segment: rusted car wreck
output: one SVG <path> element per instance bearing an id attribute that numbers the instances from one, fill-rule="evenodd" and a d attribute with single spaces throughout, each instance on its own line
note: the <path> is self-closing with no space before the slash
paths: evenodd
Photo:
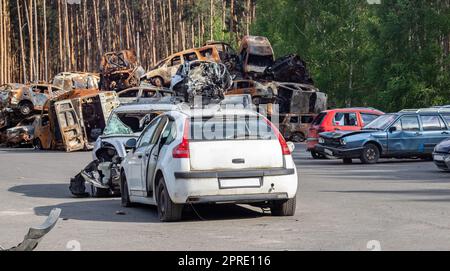
<path id="1" fill-rule="evenodd" d="M 125 50 L 118 52 L 111 52 L 107 53 L 102 57 L 100 69 L 101 73 L 100 78 L 100 88 L 104 91 L 119 91 L 139 86 L 141 76 L 143 76 L 145 72 L 143 68 L 139 65 L 136 54 L 134 50 Z"/>
<path id="2" fill-rule="evenodd" d="M 39 149 L 43 149 L 64 150 L 68 152 L 83 150 L 89 150 L 93 148 L 93 144 L 102 133 L 106 125 L 106 121 L 113 109 L 119 106 L 119 101 L 116 92 L 100 92 L 96 89 L 90 90 L 74 90 L 56 98 L 48 101 L 40 117 L 35 125 L 34 146 Z"/>

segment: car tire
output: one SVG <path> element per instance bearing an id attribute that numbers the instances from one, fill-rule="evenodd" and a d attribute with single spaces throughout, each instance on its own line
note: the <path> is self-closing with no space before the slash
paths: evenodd
<path id="1" fill-rule="evenodd" d="M 159 76 L 157 77 L 152 78 L 152 80 L 151 80 L 153 85 L 155 85 L 157 87 L 163 87 L 164 83 L 164 80 L 160 77 Z"/>
<path id="2" fill-rule="evenodd" d="M 295 215 L 296 207 L 296 197 L 293 198 L 286 201 L 274 201 L 270 209 L 273 216 L 293 216 Z"/>
<path id="3" fill-rule="evenodd" d="M 361 155 L 360 159 L 363 164 L 375 164 L 379 161 L 380 155 L 380 151 L 377 146 L 371 143 L 365 145 Z"/>
<path id="4" fill-rule="evenodd" d="M 30 115 L 33 111 L 34 107 L 32 103 L 27 101 L 26 102 L 22 102 L 19 106 L 19 110 L 22 116 L 26 116 Z"/>
<path id="5" fill-rule="evenodd" d="M 161 177 L 158 183 L 157 192 L 157 202 L 158 216 L 162 222 L 173 222 L 180 221 L 182 217 L 183 205 L 181 204 L 177 204 L 173 203 L 167 190 L 165 182 L 163 177 Z"/>
<path id="6" fill-rule="evenodd" d="M 301 133 L 295 133 L 291 138 L 292 141 L 296 143 L 302 143 L 306 141 L 306 137 Z"/>
<path id="7" fill-rule="evenodd" d="M 343 161 L 344 164 L 352 164 L 353 162 L 354 161 L 350 158 L 344 158 Z"/>
<path id="8" fill-rule="evenodd" d="M 132 202 L 131 204 L 129 193 L 127 181 L 124 172 L 122 172 L 121 175 L 121 179 L 120 184 L 121 184 L 120 188 L 121 192 L 121 206 L 127 208 L 132 207 Z"/>

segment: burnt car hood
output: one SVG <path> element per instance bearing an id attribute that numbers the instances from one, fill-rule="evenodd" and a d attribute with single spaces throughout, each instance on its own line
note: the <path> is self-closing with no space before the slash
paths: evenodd
<path id="1" fill-rule="evenodd" d="M 321 133 L 320 136 L 331 139 L 338 139 L 347 137 L 355 135 L 364 134 L 371 134 L 375 132 L 379 132 L 376 130 L 362 130 L 358 131 L 343 131 L 329 132 Z"/>
<path id="2" fill-rule="evenodd" d="M 435 152 L 444 153 L 450 153 L 450 140 L 446 140 L 442 142 L 436 146 L 435 151 Z"/>

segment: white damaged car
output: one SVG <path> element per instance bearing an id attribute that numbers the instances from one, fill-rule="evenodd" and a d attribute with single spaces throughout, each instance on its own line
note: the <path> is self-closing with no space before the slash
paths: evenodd
<path id="1" fill-rule="evenodd" d="M 125 144 L 129 151 L 122 163 L 121 184 L 122 205 L 128 207 L 135 203 L 156 205 L 160 220 L 167 222 L 181 220 L 183 207 L 188 204 L 225 203 L 250 204 L 270 208 L 274 216 L 290 216 L 295 215 L 298 181 L 296 168 L 291 153 L 295 146 L 291 143 L 287 143 L 275 126 L 260 114 L 250 110 L 228 110 L 218 108 L 208 109 L 186 109 L 168 112 L 159 116 L 150 123 L 138 139 L 131 139 Z"/>

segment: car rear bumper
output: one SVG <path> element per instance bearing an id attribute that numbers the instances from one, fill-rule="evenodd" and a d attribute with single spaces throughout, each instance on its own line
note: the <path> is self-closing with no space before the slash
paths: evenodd
<path id="1" fill-rule="evenodd" d="M 276 176 L 291 175 L 295 174 L 295 170 L 293 169 L 280 168 L 280 169 L 255 170 L 226 171 L 209 171 L 187 172 L 175 172 L 175 179 L 191 179 L 212 178 L 248 178 L 259 177 Z"/>
<path id="2" fill-rule="evenodd" d="M 235 203 L 239 204 L 263 202 L 268 201 L 287 200 L 289 199 L 288 193 L 263 193 L 261 194 L 251 194 L 229 195 L 224 195 L 202 196 L 197 197 L 193 196 L 188 198 L 186 202 L 192 204 L 213 203 Z"/>
<path id="3" fill-rule="evenodd" d="M 363 150 L 363 148 L 357 148 L 349 149 L 337 148 L 325 146 L 318 144 L 315 148 L 316 151 L 322 154 L 339 158 L 358 158 L 360 157 Z"/>
<path id="4" fill-rule="evenodd" d="M 284 169 L 254 170 L 224 171 L 188 172 L 176 172 L 173 185 L 168 184 L 170 196 L 173 202 L 180 204 L 191 203 L 237 203 L 262 202 L 276 200 L 284 200 L 293 198 L 297 195 L 298 181 L 297 173 L 295 169 L 282 168 Z"/>

